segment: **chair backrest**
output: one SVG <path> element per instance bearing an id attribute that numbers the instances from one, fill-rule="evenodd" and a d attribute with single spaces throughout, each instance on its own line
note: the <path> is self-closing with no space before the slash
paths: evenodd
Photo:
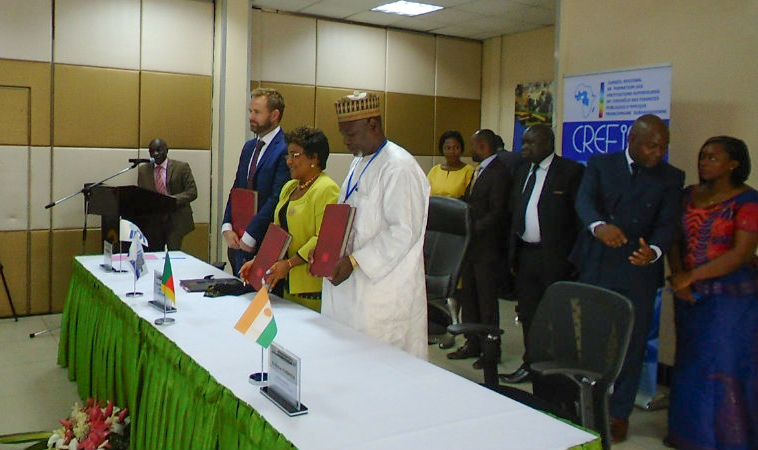
<path id="1" fill-rule="evenodd" d="M 472 226 L 468 206 L 463 200 L 438 196 L 431 196 L 429 204 L 429 210 L 424 245 L 425 268 L 427 291 L 427 298 L 446 298 L 453 296 L 460 274 L 461 268 L 470 240 Z"/>
<path id="2" fill-rule="evenodd" d="M 527 347 L 530 361 L 534 362 L 547 361 L 560 361 L 563 365 L 602 374 L 600 381 L 611 383 L 616 379 L 624 361 L 631 334 L 634 316 L 631 302 L 624 296 L 610 290 L 582 283 L 560 281 L 548 287 L 539 304 L 529 332 Z"/>

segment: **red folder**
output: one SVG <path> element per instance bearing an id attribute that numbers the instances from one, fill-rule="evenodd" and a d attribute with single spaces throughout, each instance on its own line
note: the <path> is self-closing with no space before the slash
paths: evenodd
<path id="1" fill-rule="evenodd" d="M 241 239 L 248 225 L 257 213 L 258 205 L 258 195 L 257 191 L 240 188 L 233 188 L 231 192 L 231 206 L 232 228 Z"/>
<path id="2" fill-rule="evenodd" d="M 255 257 L 250 271 L 246 280 L 256 291 L 260 290 L 263 285 L 262 279 L 265 278 L 265 272 L 276 262 L 284 257 L 292 239 L 291 235 L 282 228 L 271 222 Z"/>
<path id="3" fill-rule="evenodd" d="M 313 263 L 310 267 L 311 274 L 315 276 L 330 277 L 338 259 L 344 256 L 352 225 L 355 212 L 355 208 L 347 204 L 330 204 L 326 206 L 316 246 L 313 255 Z"/>

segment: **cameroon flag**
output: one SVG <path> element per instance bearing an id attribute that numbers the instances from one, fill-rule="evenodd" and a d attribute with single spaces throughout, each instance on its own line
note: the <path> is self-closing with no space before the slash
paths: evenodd
<path id="1" fill-rule="evenodd" d="M 175 304 L 175 294 L 173 277 L 170 259 L 169 254 L 167 249 L 165 255 L 165 259 L 162 277 L 161 282 L 162 282 L 161 289 L 166 297 L 171 300 L 172 304 Z"/>

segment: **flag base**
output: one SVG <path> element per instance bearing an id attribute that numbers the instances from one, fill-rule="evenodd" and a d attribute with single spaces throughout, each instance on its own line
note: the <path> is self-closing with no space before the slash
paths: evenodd
<path id="1" fill-rule="evenodd" d="M 254 385 L 260 385 L 268 382 L 268 374 L 265 372 L 257 372 L 252 374 L 249 377 L 249 382 Z"/>
<path id="2" fill-rule="evenodd" d="M 125 294 L 128 297 L 135 297 L 142 296 L 143 294 L 142 292 L 138 292 L 134 291 L 136 292 L 129 292 Z"/>
<path id="3" fill-rule="evenodd" d="M 175 319 L 173 318 L 159 318 L 154 321 L 155 326 L 156 325 L 166 325 L 166 326 L 175 324 Z"/>

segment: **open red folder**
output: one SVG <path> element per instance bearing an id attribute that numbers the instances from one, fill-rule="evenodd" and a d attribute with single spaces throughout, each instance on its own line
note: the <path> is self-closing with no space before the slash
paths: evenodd
<path id="1" fill-rule="evenodd" d="M 257 291 L 261 289 L 263 285 L 266 271 L 276 262 L 283 258 L 286 253 L 292 239 L 291 235 L 282 228 L 273 223 L 270 223 L 257 254 L 254 259 L 246 281 L 249 284 Z"/>
<path id="2" fill-rule="evenodd" d="M 313 255 L 313 263 L 310 268 L 311 274 L 315 276 L 330 277 L 338 259 L 344 256 L 352 225 L 355 212 L 355 208 L 347 204 L 330 204 L 326 206 L 317 242 Z"/>
<path id="3" fill-rule="evenodd" d="M 240 188 L 233 188 L 231 192 L 231 206 L 232 228 L 237 233 L 238 237 L 242 237 L 248 225 L 252 220 L 256 214 L 258 209 L 258 195 L 257 191 Z"/>

